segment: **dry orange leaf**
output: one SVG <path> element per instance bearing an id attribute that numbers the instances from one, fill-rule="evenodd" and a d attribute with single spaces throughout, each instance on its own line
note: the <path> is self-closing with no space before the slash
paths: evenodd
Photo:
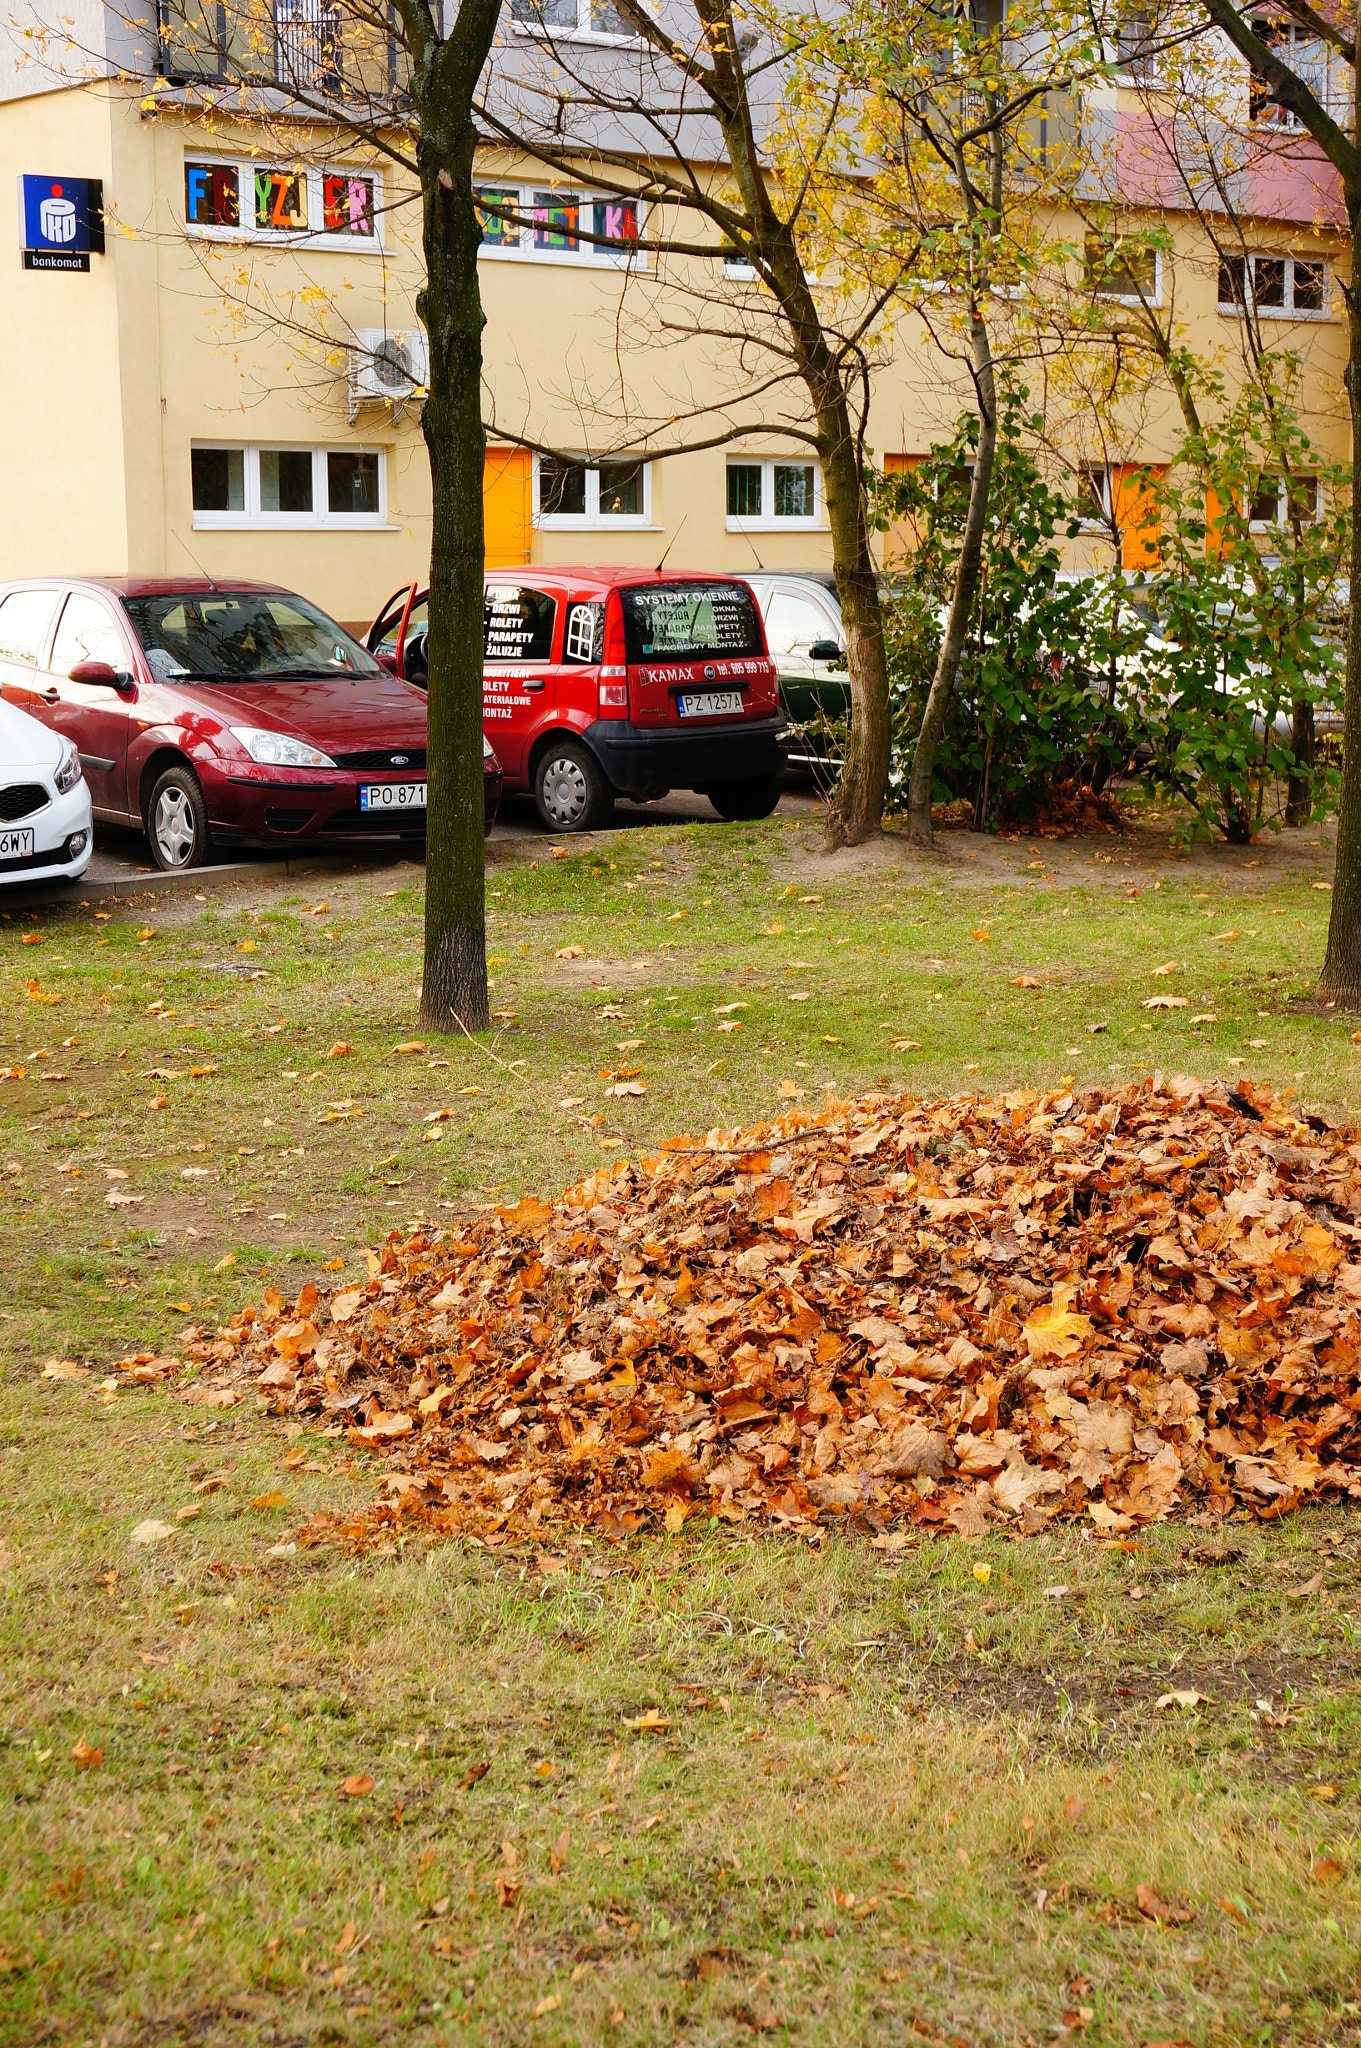
<path id="1" fill-rule="evenodd" d="M 78 1737 L 71 1751 L 72 1758 L 78 1769 L 84 1770 L 96 1768 L 102 1764 L 104 1756 L 104 1749 L 90 1745 L 83 1735 Z"/>
<path id="2" fill-rule="evenodd" d="M 345 1778 L 341 1787 L 342 1793 L 346 1796 L 356 1798 L 364 1797 L 375 1788 L 375 1779 L 365 1772 Z"/>

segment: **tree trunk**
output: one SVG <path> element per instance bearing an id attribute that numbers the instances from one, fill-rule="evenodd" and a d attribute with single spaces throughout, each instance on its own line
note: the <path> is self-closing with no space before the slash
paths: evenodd
<path id="1" fill-rule="evenodd" d="M 861 842 L 879 829 L 887 784 L 890 744 L 888 686 L 882 610 L 865 514 L 864 482 L 844 392 L 839 387 L 832 404 L 819 420 L 825 499 L 832 540 L 832 556 L 845 631 L 852 706 L 850 729 L 842 773 L 825 823 L 826 848 Z"/>
<path id="2" fill-rule="evenodd" d="M 426 78 L 420 143 L 426 283 L 416 303 L 429 338 L 429 393 L 422 418 L 432 477 L 432 526 L 429 612 L 428 801 L 424 975 L 420 1015 L 422 1026 L 433 1031 L 482 1030 L 489 1026 L 485 941 L 482 679 L 483 649 L 483 472 L 485 445 L 481 414 L 482 314 L 477 272 L 480 233 L 471 196 L 475 134 L 468 106 L 480 59 L 461 104 L 456 79 L 443 77 L 447 43 L 437 51 Z"/>
<path id="3" fill-rule="evenodd" d="M 1317 992 L 1320 999 L 1350 1009 L 1361 1008 L 1361 499 L 1353 492 L 1342 772 L 1337 819 L 1336 861 L 1326 952 Z M 1346 378 L 1352 425 L 1353 465 L 1361 452 L 1361 313 L 1351 285 L 1343 288 L 1348 310 L 1349 354 Z M 1353 235 L 1361 221 L 1361 194 L 1348 192 L 1348 213 Z"/>
<path id="4" fill-rule="evenodd" d="M 1297 761 L 1312 772 L 1316 756 L 1313 704 L 1307 700 L 1299 700 L 1294 703 L 1292 714 L 1292 753 Z M 1286 823 L 1297 828 L 1308 823 L 1312 809 L 1312 784 L 1307 776 L 1297 777 L 1291 776 L 1287 786 Z"/>
<path id="5" fill-rule="evenodd" d="M 975 306 L 971 320 L 971 340 L 980 419 L 978 445 L 968 507 L 948 619 L 913 758 L 909 784 L 909 840 L 916 846 L 930 848 L 934 842 L 931 815 L 931 797 L 935 763 L 956 679 L 981 570 L 983 540 L 997 436 L 996 389 L 990 339 L 985 321 Z"/>

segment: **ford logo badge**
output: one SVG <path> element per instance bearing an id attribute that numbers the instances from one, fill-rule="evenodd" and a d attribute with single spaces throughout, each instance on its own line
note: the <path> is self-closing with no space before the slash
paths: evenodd
<path id="1" fill-rule="evenodd" d="M 704 679 L 711 681 L 715 679 L 716 673 L 715 667 L 711 664 L 705 666 L 703 671 Z"/>
<path id="2" fill-rule="evenodd" d="M 407 764 L 409 757 L 404 754 L 394 754 L 390 759 L 390 764 L 394 767 L 402 766 Z"/>

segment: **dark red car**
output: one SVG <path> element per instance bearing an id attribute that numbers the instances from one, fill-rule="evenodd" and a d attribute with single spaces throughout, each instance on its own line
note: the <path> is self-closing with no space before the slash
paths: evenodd
<path id="1" fill-rule="evenodd" d="M 784 760 L 776 668 L 767 651 L 761 615 L 749 584 L 737 578 L 637 568 L 539 567 L 487 571 L 484 584 L 484 721 L 502 764 L 506 789 L 531 793 L 544 823 L 557 832 L 587 831 L 608 823 L 616 794 L 647 802 L 677 787 L 702 792 L 726 819 L 765 818 L 779 803 Z M 413 582 L 393 595 L 369 631 L 368 647 L 395 676 L 424 686 L 427 676 L 428 592 Z"/>
<path id="2" fill-rule="evenodd" d="M 162 870 L 201 866 L 218 846 L 280 847 L 290 842 L 424 841 L 426 817 L 426 705 L 422 693 L 393 675 L 337 624 L 305 600 L 275 585 L 193 579 L 32 579 L 0 585 L 0 695 L 76 744 L 97 820 L 142 825 Z M 484 792 L 488 826 L 500 794 L 500 764 L 484 741 Z"/>

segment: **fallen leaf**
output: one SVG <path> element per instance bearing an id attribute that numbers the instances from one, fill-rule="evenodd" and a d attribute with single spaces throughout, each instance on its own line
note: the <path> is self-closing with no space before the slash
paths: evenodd
<path id="1" fill-rule="evenodd" d="M 325 1055 L 326 1059 L 337 1059 L 351 1054 L 353 1050 L 352 1043 L 337 1041 L 329 1049 Z"/>
<path id="2" fill-rule="evenodd" d="M 96 1768 L 102 1764 L 104 1757 L 104 1748 L 91 1746 L 82 1734 L 77 1739 L 71 1751 L 72 1758 L 78 1769 L 85 1770 Z"/>
<path id="3" fill-rule="evenodd" d="M 1162 1924 L 1188 1924 L 1196 1918 L 1195 1910 L 1185 1906 L 1165 1901 L 1150 1883 L 1140 1883 L 1136 1889 L 1136 1902 L 1141 1913 Z"/>
<path id="4" fill-rule="evenodd" d="M 1213 1703 L 1207 1696 L 1194 1689 L 1177 1689 L 1160 1696 L 1155 1703 L 1158 1711 L 1174 1708 L 1192 1709 L 1201 1704 Z"/>
<path id="5" fill-rule="evenodd" d="M 1188 1007 L 1189 999 L 1185 997 L 1172 995 L 1157 995 L 1143 1000 L 1142 1007 L 1148 1010 L 1159 1009 L 1167 1010 Z"/>
<path id="6" fill-rule="evenodd" d="M 356 1798 L 364 1797 L 374 1789 L 375 1781 L 371 1775 L 363 1773 L 348 1777 L 344 1780 L 340 1789 L 345 1796 Z"/>
<path id="7" fill-rule="evenodd" d="M 1038 988 L 1043 985 L 1038 977 L 1028 974 L 1023 974 L 1012 978 L 1014 985 L 1020 988 Z"/>
<path id="8" fill-rule="evenodd" d="M 556 950 L 554 957 L 563 960 L 572 960 L 584 957 L 586 952 L 586 948 L 576 944 L 571 944 Z"/>
<path id="9" fill-rule="evenodd" d="M 175 1525 L 157 1518 L 148 1518 L 135 1525 L 131 1531 L 128 1539 L 131 1544 L 138 1547 L 149 1547 L 174 1536 L 177 1532 Z"/>
<path id="10" fill-rule="evenodd" d="M 1311 1597 L 1321 1592 L 1324 1586 L 1324 1573 L 1320 1570 L 1305 1582 L 1287 1590 L 1285 1597 L 1296 1600 Z"/>
<path id="11" fill-rule="evenodd" d="M 624 1726 L 632 1732 L 649 1733 L 659 1733 L 667 1731 L 671 1724 L 656 1708 L 649 1707 L 635 1719 L 625 1721 Z"/>
<path id="12" fill-rule="evenodd" d="M 1087 1810 L 1088 1802 L 1074 1793 L 1065 1802 L 1062 1810 L 1064 1822 L 1071 1826 L 1080 1821 Z"/>

